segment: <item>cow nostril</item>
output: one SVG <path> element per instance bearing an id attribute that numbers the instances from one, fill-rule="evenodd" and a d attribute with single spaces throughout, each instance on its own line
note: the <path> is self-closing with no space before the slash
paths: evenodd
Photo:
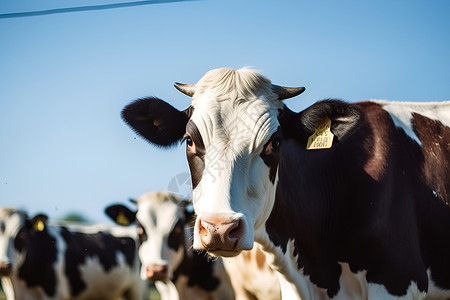
<path id="1" fill-rule="evenodd" d="M 205 223 L 202 219 L 200 222 L 199 230 L 199 234 L 202 236 L 206 236 L 209 232 L 209 230 L 207 228 L 207 223 Z"/>
<path id="2" fill-rule="evenodd" d="M 239 220 L 236 224 L 236 226 L 232 228 L 231 229 L 228 234 L 228 236 L 229 238 L 235 240 L 233 239 L 238 239 L 240 238 L 242 234 L 242 230 L 241 221 Z"/>

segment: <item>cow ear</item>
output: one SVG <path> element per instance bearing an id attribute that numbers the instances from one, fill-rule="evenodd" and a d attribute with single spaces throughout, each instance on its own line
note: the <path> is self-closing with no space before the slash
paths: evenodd
<path id="1" fill-rule="evenodd" d="M 364 117 L 362 110 L 355 105 L 338 100 L 325 100 L 316 103 L 300 113 L 296 113 L 290 110 L 286 107 L 281 111 L 278 118 L 283 131 L 284 137 L 298 139 L 302 144 L 304 143 L 307 149 L 315 149 L 330 148 L 334 142 L 322 147 L 311 147 L 311 143 L 314 143 L 314 139 L 329 130 L 336 139 L 341 142 L 351 135 L 362 123 L 361 121 Z"/>
<path id="2" fill-rule="evenodd" d="M 124 121 L 138 134 L 155 145 L 163 147 L 168 147 L 172 146 L 182 139 L 185 133 L 185 128 L 190 116 L 189 117 L 190 110 L 184 111 L 180 111 L 162 100 L 154 97 L 149 97 L 136 100 L 125 107 L 122 111 L 121 115 Z"/>
<path id="3" fill-rule="evenodd" d="M 41 232 L 45 230 L 47 224 L 48 218 L 45 214 L 37 214 L 37 215 L 30 219 L 29 221 L 32 229 L 37 232 Z"/>
<path id="4" fill-rule="evenodd" d="M 106 208 L 105 209 L 105 214 L 108 216 L 116 223 L 123 226 L 127 226 L 135 222 L 136 220 L 136 212 L 134 212 L 129 209 L 125 206 L 118 204 L 114 204 L 116 205 L 111 205 Z"/>
<path id="5" fill-rule="evenodd" d="M 360 121 L 363 117 L 363 113 L 356 105 L 337 100 L 324 100 L 314 104 L 299 114 L 300 122 L 306 129 L 310 133 L 314 133 L 321 124 L 328 118 L 331 122 L 331 126 L 330 130 L 337 139 L 341 141 L 350 135 L 361 123 Z"/>

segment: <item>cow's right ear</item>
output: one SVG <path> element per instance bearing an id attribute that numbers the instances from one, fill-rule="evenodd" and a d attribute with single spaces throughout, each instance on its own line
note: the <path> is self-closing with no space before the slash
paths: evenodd
<path id="1" fill-rule="evenodd" d="M 105 214 L 108 216 L 116 223 L 123 226 L 127 226 L 133 223 L 135 223 L 136 219 L 136 212 L 134 212 L 129 209 L 125 206 L 120 204 L 114 204 L 116 205 L 111 205 L 106 208 L 105 209 Z"/>
<path id="2" fill-rule="evenodd" d="M 136 100 L 128 105 L 123 109 L 121 114 L 124 121 L 138 134 L 155 145 L 163 147 L 168 147 L 172 146 L 182 139 L 185 133 L 185 128 L 190 116 L 191 109 L 180 111 L 164 101 L 154 97 L 149 97 Z"/>

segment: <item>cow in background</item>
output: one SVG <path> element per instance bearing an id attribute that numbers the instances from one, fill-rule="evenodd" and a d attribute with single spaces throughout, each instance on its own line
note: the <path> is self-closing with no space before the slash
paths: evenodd
<path id="1" fill-rule="evenodd" d="M 234 256 L 253 247 L 254 240 L 268 256 L 272 267 L 281 274 L 283 297 L 310 299 L 399 299 L 450 298 L 450 109 L 450 102 L 434 103 L 408 103 L 381 101 L 349 103 L 334 99 L 319 101 L 298 114 L 287 108 L 281 100 L 300 94 L 305 88 L 287 88 L 272 84 L 269 79 L 250 69 L 218 69 L 210 71 L 196 84 L 175 84 L 179 90 L 193 98 L 190 108 L 181 111 L 154 97 L 140 99 L 127 106 L 122 113 L 124 120 L 139 134 L 154 144 L 167 147 L 185 139 L 187 158 L 192 175 L 194 208 L 197 215 L 194 231 L 193 247 L 215 256 Z"/>
<path id="2" fill-rule="evenodd" d="M 82 232 L 79 225 L 75 231 L 68 226 L 48 225 L 47 216 L 39 214 L 31 218 L 24 212 L 13 208 L 0 208 L 0 274 L 5 292 L 9 300 L 15 299 L 20 300 L 56 300 L 71 299 L 75 300 L 94 299 L 104 300 L 121 299 L 134 300 L 143 298 L 144 283 L 139 276 L 140 263 L 138 259 L 136 240 L 128 235 L 114 236 L 112 231 L 106 231 L 96 232 L 95 228 L 87 226 L 89 233 Z"/>
<path id="3" fill-rule="evenodd" d="M 171 287 L 173 280 L 179 295 L 180 299 L 200 299 L 225 300 L 234 299 L 234 294 L 231 284 L 220 259 L 213 261 L 204 254 L 195 253 L 192 248 L 191 240 L 192 234 L 192 226 L 190 222 L 192 215 L 186 208 L 187 202 L 175 195 L 167 192 L 151 192 L 142 196 L 134 202 L 137 206 L 137 210 L 133 211 L 121 204 L 112 205 L 106 208 L 105 212 L 112 220 L 121 225 L 136 224 L 140 240 L 139 255 L 142 263 L 141 272 L 141 279 L 153 280 L 163 300 L 172 300 L 178 296 Z"/>

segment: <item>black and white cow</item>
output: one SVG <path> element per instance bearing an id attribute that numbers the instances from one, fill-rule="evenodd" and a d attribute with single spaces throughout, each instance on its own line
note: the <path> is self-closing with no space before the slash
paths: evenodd
<path id="1" fill-rule="evenodd" d="M 234 256 L 252 247 L 255 240 L 267 254 L 271 264 L 281 275 L 283 297 L 289 292 L 305 299 L 421 299 L 425 297 L 445 298 L 450 296 L 450 102 L 434 103 L 409 103 L 378 101 L 347 103 L 336 100 L 321 100 L 298 114 L 290 110 L 280 100 L 296 95 L 304 90 L 274 86 L 269 80 L 253 70 L 216 69 L 208 72 L 196 85 L 174 84 L 178 89 L 193 98 L 190 109 L 181 112 L 156 97 L 140 99 L 125 107 L 122 117 L 135 131 L 153 144 L 171 146 L 184 139 L 193 183 L 193 203 L 197 216 L 194 231 L 194 249 L 207 250 L 212 256 Z"/>
<path id="2" fill-rule="evenodd" d="M 141 279 L 154 281 L 162 299 L 176 299 L 179 294 L 179 299 L 196 299 L 225 300 L 234 299 L 234 292 L 221 260 L 212 261 L 203 254 L 194 253 L 192 249 L 192 226 L 189 222 L 193 214 L 186 209 L 187 201 L 182 201 L 180 197 L 168 192 L 152 192 L 143 195 L 133 202 L 137 205 L 137 211 L 133 211 L 121 204 L 111 205 L 105 209 L 105 213 L 115 222 L 122 225 L 136 224 L 138 229 L 139 237 L 141 243 L 139 247 L 139 256 L 142 263 L 141 272 Z M 178 295 L 171 287 L 174 282 Z"/>
<path id="3" fill-rule="evenodd" d="M 132 300 L 143 299 L 144 282 L 139 278 L 139 270 L 140 264 L 138 258 L 136 240 L 127 236 L 113 236 L 112 231 L 104 232 L 86 233 L 72 230 L 69 226 L 47 225 L 47 216 L 39 214 L 30 219 L 25 212 L 11 208 L 0 208 L 0 276 L 2 276 L 2 284 L 8 299 L 26 300 L 41 299 L 102 299 L 106 300 L 117 299 L 127 299 Z M 90 232 L 95 228 L 86 227 Z"/>

